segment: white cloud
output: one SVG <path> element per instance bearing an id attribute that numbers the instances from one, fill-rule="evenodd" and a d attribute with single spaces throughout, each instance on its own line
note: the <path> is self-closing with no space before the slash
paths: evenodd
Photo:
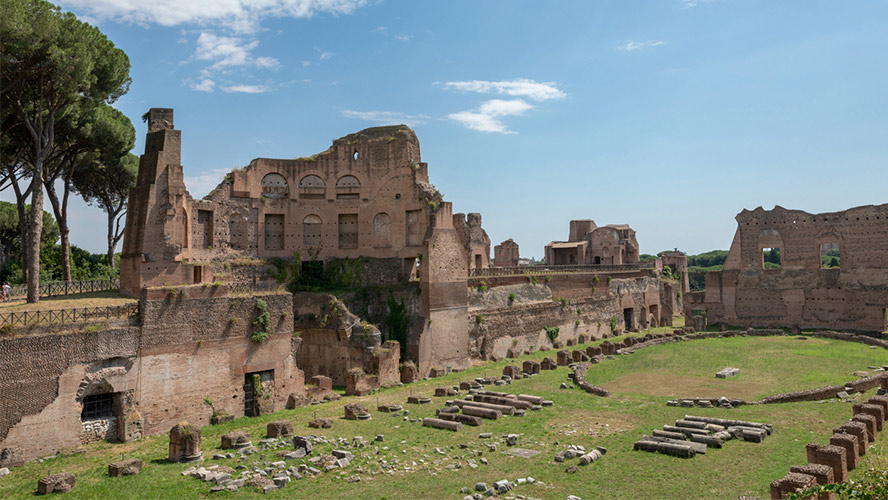
<path id="1" fill-rule="evenodd" d="M 522 99 L 506 100 L 494 99 L 483 102 L 477 111 L 465 111 L 449 114 L 449 118 L 462 124 L 466 127 L 474 130 L 507 134 L 513 134 L 498 117 L 519 115 L 534 107 Z"/>
<path id="2" fill-rule="evenodd" d="M 191 195 L 197 199 L 202 198 L 218 185 L 232 169 L 218 168 L 203 171 L 194 176 L 184 176 L 184 182 L 186 187 Z"/>
<path id="3" fill-rule="evenodd" d="M 202 32 L 197 39 L 197 45 L 194 55 L 196 60 L 214 61 L 210 68 L 214 70 L 228 67 L 251 66 L 261 68 L 276 68 L 279 64 L 276 59 L 269 57 L 255 57 L 252 52 L 259 44 L 258 40 L 248 41 L 235 37 L 218 36 L 208 32 Z"/>
<path id="4" fill-rule="evenodd" d="M 622 45 L 615 47 L 619 50 L 629 52 L 635 51 L 647 48 L 652 47 L 660 46 L 665 44 L 665 42 L 658 40 L 651 40 L 642 42 L 638 42 L 630 40 L 626 43 Z"/>
<path id="5" fill-rule="evenodd" d="M 556 82 L 538 82 L 528 79 L 518 79 L 509 81 L 484 81 L 480 80 L 447 82 L 444 84 L 445 88 L 453 89 L 466 92 L 487 93 L 503 94 L 516 97 L 526 97 L 533 100 L 540 101 L 565 98 L 566 94 L 558 88 Z"/>
<path id="6" fill-rule="evenodd" d="M 422 123 L 430 117 L 423 115 L 411 115 L 403 113 L 390 111 L 366 111 L 342 110 L 341 114 L 345 117 L 380 123 L 391 124 L 403 123 L 411 126 Z"/>
<path id="7" fill-rule="evenodd" d="M 412 35 L 401 34 L 397 34 L 399 35 L 394 35 L 394 38 L 399 41 L 406 42 L 410 41 L 412 39 Z"/>
<path id="8" fill-rule="evenodd" d="M 222 91 L 229 93 L 243 93 L 254 94 L 267 92 L 269 89 L 269 87 L 262 85 L 256 85 L 237 84 L 233 85 L 220 87 Z"/>
<path id="9" fill-rule="evenodd" d="M 208 78 L 204 78 L 198 82 L 189 81 L 189 85 L 192 90 L 206 92 L 213 92 L 216 82 Z"/>
<path id="10" fill-rule="evenodd" d="M 321 60 L 326 60 L 332 58 L 334 54 L 330 52 L 322 51 L 318 58 Z"/>
<path id="11" fill-rule="evenodd" d="M 75 9 L 80 13 L 96 19 L 109 19 L 140 24 L 156 24 L 164 26 L 174 26 L 184 24 L 191 24 L 224 26 L 239 32 L 256 32 L 263 18 L 274 17 L 309 18 L 319 13 L 348 14 L 367 4 L 369 0 L 60 0 L 61 6 Z"/>

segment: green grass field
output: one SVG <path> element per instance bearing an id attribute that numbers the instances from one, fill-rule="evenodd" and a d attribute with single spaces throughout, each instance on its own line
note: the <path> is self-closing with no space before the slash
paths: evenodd
<path id="1" fill-rule="evenodd" d="M 852 372 L 888 363 L 888 352 L 859 344 L 813 338 L 803 340 L 787 337 L 742 337 L 689 341 L 651 347 L 593 366 L 585 378 L 612 391 L 610 399 L 593 396 L 576 389 L 558 389 L 568 374 L 565 366 L 496 390 L 545 396 L 556 404 L 522 417 L 507 417 L 455 432 L 433 429 L 376 411 L 376 401 L 402 403 L 412 418 L 430 417 L 446 398 L 434 398 L 431 405 L 406 405 L 409 393 L 431 396 L 435 387 L 457 385 L 460 380 L 499 373 L 508 362 L 488 363 L 461 373 L 379 392 L 365 398 L 354 398 L 203 428 L 204 464 L 232 465 L 280 460 L 271 453 L 246 459 L 210 460 L 219 447 L 221 435 L 233 429 L 249 430 L 255 445 L 264 435 L 266 422 L 279 419 L 293 420 L 296 433 L 371 440 L 382 433 L 386 441 L 350 451 L 356 455 L 349 468 L 296 481 L 267 495 L 271 498 L 364 498 L 369 499 L 462 498 L 461 487 L 531 476 L 546 485 L 520 485 L 507 494 L 559 500 L 571 494 L 585 498 L 736 498 L 743 494 L 767 499 L 769 483 L 784 476 L 792 465 L 805 463 L 806 442 L 826 443 L 834 426 L 851 417 L 851 403 L 839 402 L 744 406 L 731 410 L 666 407 L 666 400 L 683 396 L 721 396 L 749 398 L 852 381 Z M 178 474 L 190 465 L 166 463 L 168 437 L 163 435 L 125 444 L 99 443 L 37 463 L 26 464 L 0 480 L 0 498 L 23 498 L 33 496 L 37 480 L 48 472 L 68 471 L 77 475 L 77 486 L 66 498 L 196 498 L 208 496 L 211 484 Z M 723 447 L 688 460 L 631 450 L 636 439 L 687 414 L 693 414 L 768 422 L 774 425 L 774 434 L 760 444 L 731 440 Z M 571 474 L 564 470 L 578 459 L 555 464 L 552 456 L 570 444 L 608 447 L 604 458 Z M 106 465 L 122 455 L 144 459 L 146 467 L 135 477 L 109 478 Z M 868 468 L 888 466 L 887 438 L 881 436 L 851 478 Z M 371 421 L 347 421 L 341 418 L 345 402 L 361 400 L 374 415 Z M 507 433 L 521 434 L 517 446 L 542 452 L 530 459 L 509 456 L 500 438 Z M 334 429 L 309 429 L 307 423 L 314 415 L 335 418 Z M 715 379 L 714 372 L 727 366 L 739 367 L 741 375 L 728 379 Z M 246 487 L 235 493 L 223 492 L 212 496 L 245 497 L 261 495 L 257 489 Z M 398 464 L 396 473 L 380 473 L 380 460 Z M 534 353 L 513 362 L 555 355 L 552 351 Z M 490 463 L 469 469 L 467 459 L 488 459 Z M 331 452 L 333 445 L 316 445 L 314 455 Z M 488 452 L 486 442 L 498 442 L 498 451 Z M 493 432 L 493 439 L 479 439 L 480 432 Z M 462 463 L 461 469 L 447 470 L 447 465 Z M 362 482 L 350 483 L 352 477 L 360 477 Z M 446 455 L 433 451 L 438 446 Z"/>

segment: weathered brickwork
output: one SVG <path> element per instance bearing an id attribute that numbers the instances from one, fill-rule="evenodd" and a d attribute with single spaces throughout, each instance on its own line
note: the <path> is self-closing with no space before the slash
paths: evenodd
<path id="1" fill-rule="evenodd" d="M 695 310 L 705 310 L 709 321 L 741 326 L 823 328 L 880 332 L 888 330 L 888 204 L 858 207 L 835 213 L 814 214 L 780 207 L 767 211 L 760 207 L 753 211 L 744 210 L 736 218 L 738 227 L 723 270 L 706 274 L 706 291 L 697 293 L 685 305 L 685 314 L 689 318 Z M 779 248 L 780 269 L 765 269 L 762 250 Z M 822 268 L 822 253 L 835 248 L 839 251 L 839 267 Z"/>

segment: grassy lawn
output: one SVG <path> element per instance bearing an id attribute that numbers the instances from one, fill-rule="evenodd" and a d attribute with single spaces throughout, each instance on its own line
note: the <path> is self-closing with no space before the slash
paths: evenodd
<path id="1" fill-rule="evenodd" d="M 832 427 L 851 417 L 850 402 L 800 403 L 740 407 L 732 410 L 666 407 L 666 399 L 683 396 L 737 396 L 750 398 L 848 381 L 852 372 L 888 363 L 888 351 L 836 340 L 744 337 L 690 341 L 651 347 L 593 366 L 586 379 L 611 390 L 612 398 L 595 397 L 576 389 L 558 389 L 569 371 L 564 367 L 493 390 L 542 395 L 556 404 L 541 411 L 529 411 L 527 417 L 507 417 L 455 432 L 433 429 L 376 411 L 376 401 L 402 403 L 412 418 L 430 417 L 446 398 L 434 398 L 431 405 L 406 405 L 408 393 L 431 395 L 435 387 L 455 385 L 465 379 L 500 373 L 508 361 L 487 363 L 463 372 L 398 388 L 382 390 L 373 395 L 276 413 L 203 428 L 204 464 L 247 465 L 278 460 L 271 451 L 240 459 L 212 460 L 212 454 L 219 453 L 220 435 L 234 429 L 250 431 L 254 444 L 263 437 L 267 421 L 291 419 L 297 434 L 352 438 L 358 435 L 371 442 L 377 434 L 383 434 L 386 441 L 351 450 L 356 456 L 348 468 L 296 481 L 267 495 L 271 498 L 462 498 L 461 487 L 531 476 L 546 485 L 519 485 L 508 494 L 560 500 L 571 494 L 586 498 L 737 498 L 740 494 L 768 498 L 769 481 L 783 477 L 792 465 L 805 463 L 805 442 L 827 443 Z M 0 481 L 0 498 L 31 498 L 38 478 L 50 471 L 76 473 L 78 486 L 65 498 L 197 498 L 209 496 L 210 484 L 178 474 L 190 465 L 166 463 L 168 437 L 164 435 L 124 444 L 100 443 L 83 447 L 80 451 L 17 468 Z M 687 414 L 691 414 L 769 422 L 775 433 L 759 445 L 735 440 L 689 460 L 631 450 L 636 439 Z M 605 457 L 571 475 L 564 470 L 578 459 L 555 464 L 552 456 L 570 444 L 608 447 Z M 123 455 L 144 459 L 146 466 L 137 477 L 108 478 L 106 465 Z M 888 467 L 887 437 L 880 436 L 851 477 L 856 477 L 868 467 Z M 508 456 L 500 438 L 507 433 L 521 434 L 517 446 L 542 452 L 531 459 Z M 371 421 L 347 421 L 341 418 L 345 402 L 362 401 L 374 415 Z M 316 415 L 335 418 L 334 429 L 308 429 L 307 422 Z M 740 368 L 740 376 L 725 380 L 715 379 L 714 372 L 727 366 Z M 262 493 L 246 486 L 237 492 L 216 495 L 249 497 Z M 393 473 L 380 473 L 380 460 L 399 464 Z M 553 356 L 551 351 L 531 354 L 512 362 Z M 482 456 L 490 462 L 472 470 L 466 463 L 470 457 L 479 463 Z M 329 453 L 333 445 L 316 445 L 313 455 Z M 479 432 L 493 432 L 493 439 L 479 439 Z M 487 442 L 499 444 L 496 452 L 487 451 Z M 447 465 L 461 463 L 461 469 L 447 470 Z M 361 477 L 361 482 L 349 483 L 351 477 Z"/>
<path id="2" fill-rule="evenodd" d="M 49 297 L 42 297 L 38 303 L 30 304 L 26 303 L 24 299 L 17 299 L 4 303 L 0 303 L 0 312 L 8 312 L 12 311 L 19 312 L 26 311 L 68 309 L 72 308 L 118 306 L 137 302 L 137 299 L 122 296 L 115 290 L 93 292 Z"/>

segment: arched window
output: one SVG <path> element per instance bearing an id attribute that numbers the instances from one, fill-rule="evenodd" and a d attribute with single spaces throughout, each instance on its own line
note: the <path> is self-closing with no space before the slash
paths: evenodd
<path id="1" fill-rule="evenodd" d="M 326 188 L 324 181 L 318 175 L 308 175 L 303 177 L 299 184 L 299 197 L 306 199 L 321 199 L 325 198 Z"/>
<path id="2" fill-rule="evenodd" d="M 350 175 L 345 175 L 338 180 L 336 184 L 336 195 L 337 199 L 358 199 L 360 195 L 361 182 L 354 176 Z"/>
<path id="3" fill-rule="evenodd" d="M 261 186 L 262 194 L 265 198 L 280 199 L 286 198 L 289 194 L 288 185 L 286 178 L 279 174 L 275 173 L 268 173 L 261 181 Z"/>
<path id="4" fill-rule="evenodd" d="M 302 223 L 303 227 L 303 242 L 304 246 L 313 247 L 321 245 L 322 220 L 319 216 L 312 214 L 305 216 Z"/>
<path id="5" fill-rule="evenodd" d="M 374 247 L 381 248 L 386 248 L 391 246 L 390 237 L 390 225 L 391 221 L 389 215 L 385 213 L 379 213 L 374 218 L 373 223 Z"/>

